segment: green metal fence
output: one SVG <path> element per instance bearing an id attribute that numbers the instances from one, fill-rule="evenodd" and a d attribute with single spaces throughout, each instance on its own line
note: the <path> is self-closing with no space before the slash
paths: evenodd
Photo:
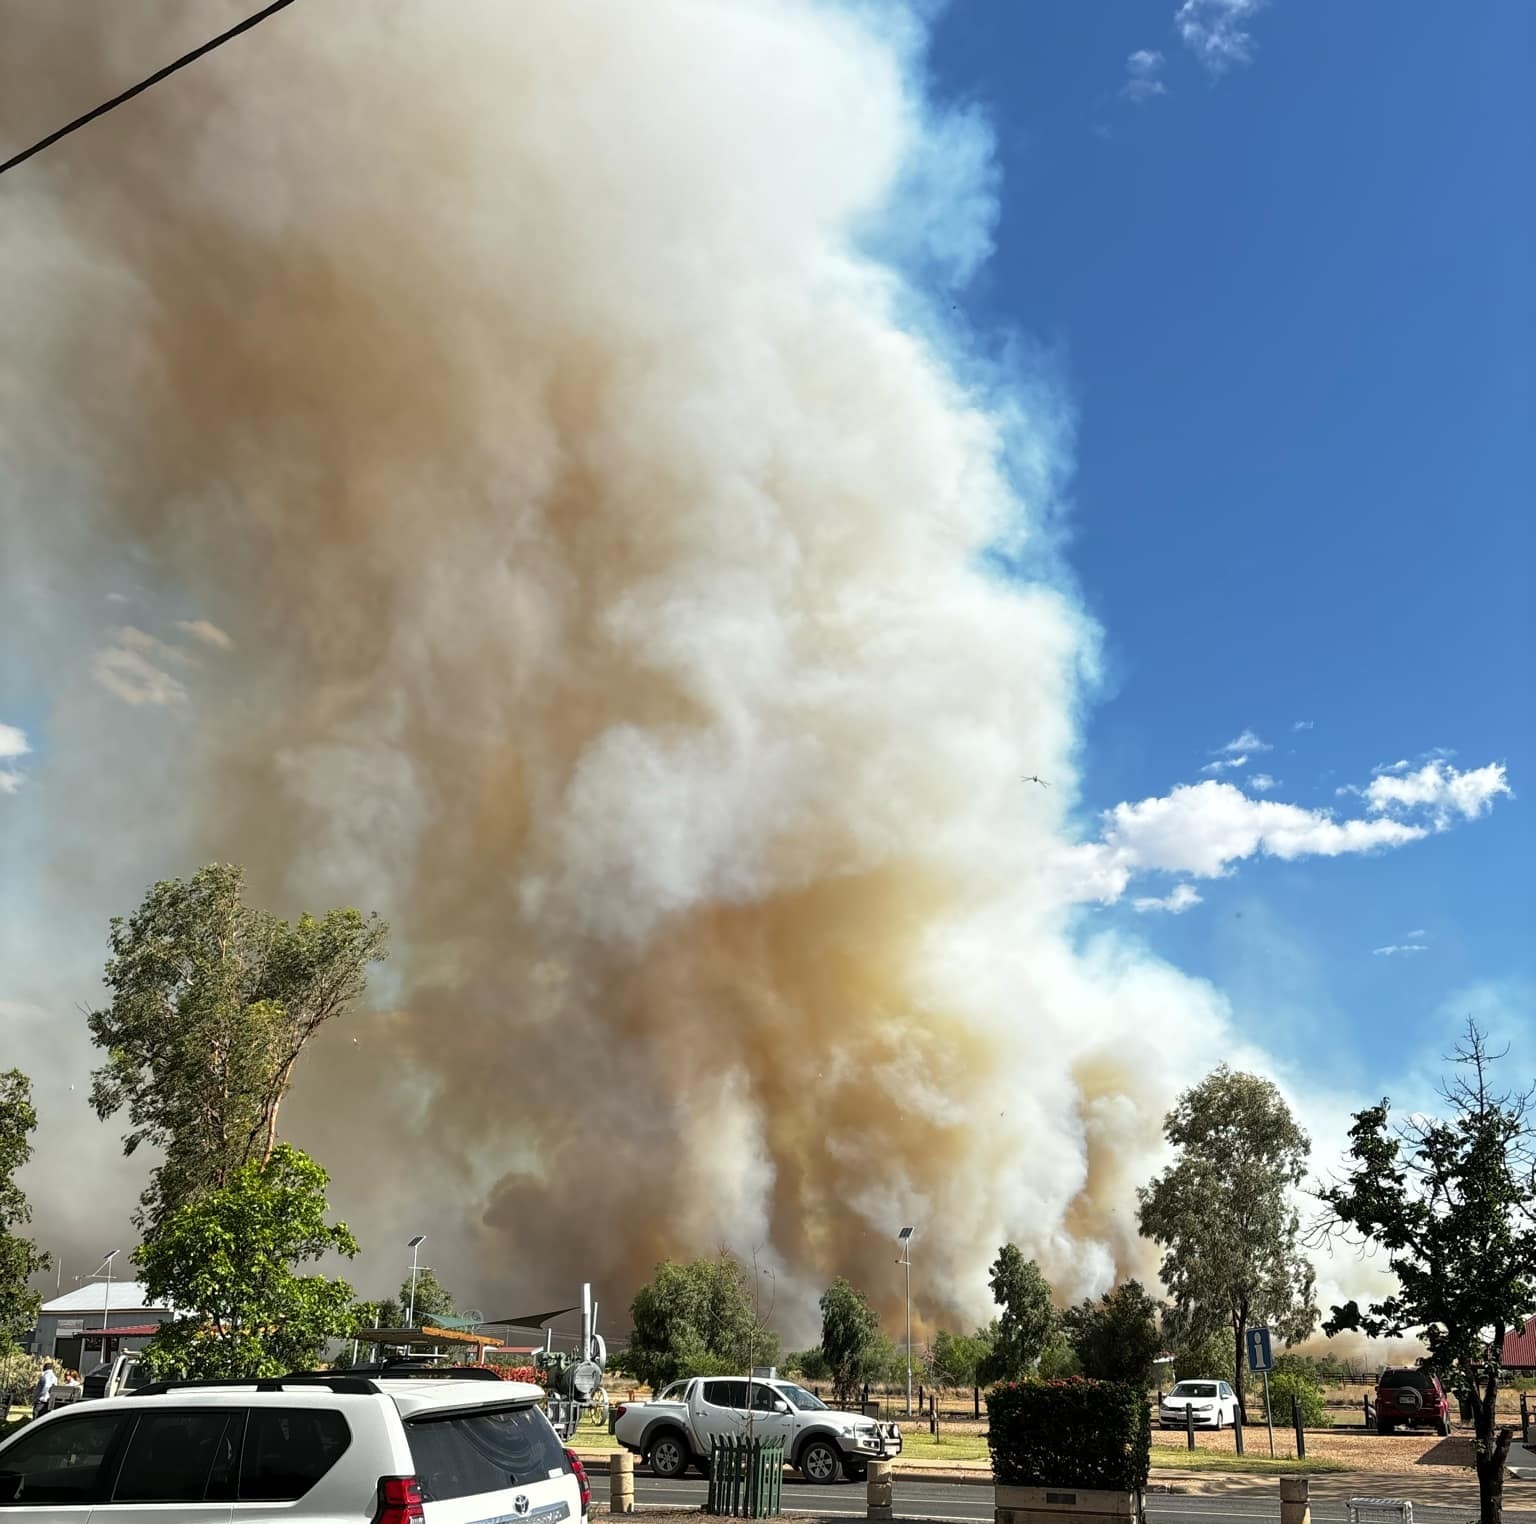
<path id="1" fill-rule="evenodd" d="M 717 1436 L 712 1441 L 709 1483 L 705 1510 L 708 1514 L 742 1518 L 764 1518 L 777 1516 L 781 1508 L 784 1449 L 782 1438 L 767 1439 Z"/>

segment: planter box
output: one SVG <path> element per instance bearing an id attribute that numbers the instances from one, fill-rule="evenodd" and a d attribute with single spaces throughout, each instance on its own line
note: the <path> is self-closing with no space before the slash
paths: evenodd
<path id="1" fill-rule="evenodd" d="M 1067 1520 L 1102 1521 L 1135 1521 L 1144 1517 L 1140 1493 L 1053 1487 L 1015 1487 L 998 1485 L 995 1489 L 995 1524 L 1063 1524 Z"/>

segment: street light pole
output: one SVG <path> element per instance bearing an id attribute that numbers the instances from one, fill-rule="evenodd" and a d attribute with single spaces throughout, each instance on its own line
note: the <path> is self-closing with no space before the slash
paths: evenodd
<path id="1" fill-rule="evenodd" d="M 120 1253 L 120 1249 L 115 1249 L 107 1254 L 104 1259 L 105 1277 L 105 1288 L 103 1318 L 102 1328 L 104 1332 L 108 1328 L 109 1320 L 113 1262 L 116 1256 Z M 106 1342 L 103 1338 L 103 1359 L 106 1360 Z"/>
<path id="2" fill-rule="evenodd" d="M 903 1226 L 898 1236 L 903 1248 L 902 1264 L 905 1270 L 906 1292 L 906 1416 L 911 1417 L 913 1388 L 912 1369 L 911 1279 L 910 1247 L 915 1228 L 911 1226 Z"/>
<path id="3" fill-rule="evenodd" d="M 419 1248 L 426 1235 L 418 1234 L 409 1240 L 407 1245 L 412 1251 L 411 1277 L 407 1327 L 414 1327 L 414 1311 L 417 1279 L 419 1271 Z"/>

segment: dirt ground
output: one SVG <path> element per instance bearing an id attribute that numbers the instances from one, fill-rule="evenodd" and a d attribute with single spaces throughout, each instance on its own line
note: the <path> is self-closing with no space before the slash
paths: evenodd
<path id="1" fill-rule="evenodd" d="M 1361 1470 L 1384 1474 L 1413 1475 L 1422 1467 L 1470 1469 L 1474 1461 L 1471 1436 L 1456 1432 L 1444 1439 L 1431 1433 L 1381 1436 L 1357 1428 L 1308 1430 L 1305 1435 L 1307 1458 L 1332 1460 Z M 1178 1431 L 1153 1429 L 1153 1465 L 1177 1470 L 1179 1454 L 1187 1449 L 1185 1437 Z M 1235 1440 L 1232 1430 L 1197 1432 L 1195 1439 L 1198 1450 L 1235 1454 Z M 1249 1425 L 1244 1431 L 1245 1453 L 1251 1457 L 1268 1457 L 1269 1451 L 1266 1427 Z M 941 1420 L 941 1434 L 985 1434 L 986 1420 Z M 1287 1459 L 1295 1457 L 1295 1435 L 1289 1426 L 1275 1426 L 1275 1457 Z M 926 1425 L 903 1423 L 902 1428 L 927 1433 Z"/>

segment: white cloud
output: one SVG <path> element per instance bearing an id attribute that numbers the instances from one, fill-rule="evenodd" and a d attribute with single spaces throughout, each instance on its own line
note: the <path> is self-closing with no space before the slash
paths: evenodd
<path id="1" fill-rule="evenodd" d="M 1177 885 L 1166 897 L 1140 897 L 1133 900 L 1133 909 L 1139 913 L 1160 912 L 1179 914 L 1202 902 L 1202 897 L 1192 884 L 1185 882 Z"/>
<path id="2" fill-rule="evenodd" d="M 1218 749 L 1219 754 L 1232 755 L 1242 753 L 1250 754 L 1272 750 L 1271 744 L 1264 742 L 1252 729 L 1246 729 L 1239 735 Z"/>
<path id="3" fill-rule="evenodd" d="M 1277 786 L 1277 781 L 1273 776 L 1266 773 L 1255 773 L 1248 780 L 1248 787 L 1257 792 L 1269 792 Z"/>
<path id="4" fill-rule="evenodd" d="M 1071 848 L 1064 856 L 1071 894 L 1108 903 L 1120 899 L 1134 876 L 1154 870 L 1210 878 L 1225 875 L 1234 863 L 1260 854 L 1285 859 L 1369 852 L 1405 844 L 1430 834 L 1425 826 L 1384 817 L 1338 821 L 1328 812 L 1275 801 L 1252 799 L 1230 782 L 1207 781 L 1175 787 L 1168 795 L 1123 803 L 1106 812 L 1101 840 Z"/>
<path id="5" fill-rule="evenodd" d="M 0 763 L 7 764 L 30 753 L 31 749 L 26 734 L 21 728 L 0 722 Z M 25 775 L 10 765 L 0 765 L 0 795 L 13 795 L 22 787 Z"/>
<path id="6" fill-rule="evenodd" d="M 1442 761 L 1432 761 L 1416 771 L 1402 773 L 1391 771 L 1376 775 L 1363 793 L 1373 813 L 1399 815 L 1420 811 L 1427 812 L 1437 830 L 1444 830 L 1455 818 L 1474 819 L 1488 812 L 1497 797 L 1511 793 L 1503 763 L 1492 763 L 1480 769 L 1462 771 Z"/>
<path id="7" fill-rule="evenodd" d="M 1174 17 L 1174 25 L 1184 45 L 1192 51 L 1211 75 L 1220 76 L 1233 67 L 1251 61 L 1252 39 L 1246 25 L 1263 6 L 1265 0 L 1184 0 Z"/>
<path id="8" fill-rule="evenodd" d="M 1407 771 L 1411 765 L 1407 759 L 1401 759 L 1389 764 L 1378 764 L 1372 768 L 1372 776 L 1378 776 L 1382 774 Z"/>
<path id="9" fill-rule="evenodd" d="M 1167 93 L 1166 87 L 1160 76 L 1165 61 L 1162 52 L 1157 50 L 1138 49 L 1130 54 L 1126 61 L 1127 78 L 1121 88 L 1120 94 L 1138 104 Z"/>
<path id="10" fill-rule="evenodd" d="M 1292 723 L 1291 728 L 1293 732 L 1311 731 L 1315 726 L 1315 722 L 1311 720 L 1299 720 Z"/>
<path id="11" fill-rule="evenodd" d="M 192 669 L 201 665 L 191 652 L 134 626 L 122 626 L 114 632 L 114 644 L 97 651 L 91 668 L 98 684 L 128 704 L 170 705 L 185 702 L 189 693 L 183 681 L 168 669 Z M 176 621 L 177 627 L 205 644 L 229 648 L 233 643 L 223 630 L 205 621 Z"/>
<path id="12" fill-rule="evenodd" d="M 1218 759 L 1204 765 L 1200 770 L 1204 773 L 1217 774 L 1225 770 L 1241 768 L 1247 764 L 1251 758 L 1245 753 L 1231 758 L 1223 759 Z"/>
<path id="13" fill-rule="evenodd" d="M 1412 942 L 1422 938 L 1427 935 L 1426 930 L 1421 928 L 1412 930 L 1404 933 L 1404 940 L 1408 942 Z"/>
<path id="14" fill-rule="evenodd" d="M 209 621 L 208 620 L 176 620 L 176 627 L 184 633 L 206 645 L 221 650 L 230 650 L 234 643 L 231 637 L 223 630 Z"/>
<path id="15" fill-rule="evenodd" d="M 169 705 L 183 703 L 188 696 L 185 685 L 178 679 L 157 666 L 139 651 L 119 645 L 98 650 L 92 665 L 93 675 L 98 684 L 123 701 L 133 705 Z"/>
<path id="16" fill-rule="evenodd" d="M 1373 956 L 1393 956 L 1418 953 L 1428 950 L 1426 944 L 1411 943 L 1388 945 L 1372 949 Z"/>

